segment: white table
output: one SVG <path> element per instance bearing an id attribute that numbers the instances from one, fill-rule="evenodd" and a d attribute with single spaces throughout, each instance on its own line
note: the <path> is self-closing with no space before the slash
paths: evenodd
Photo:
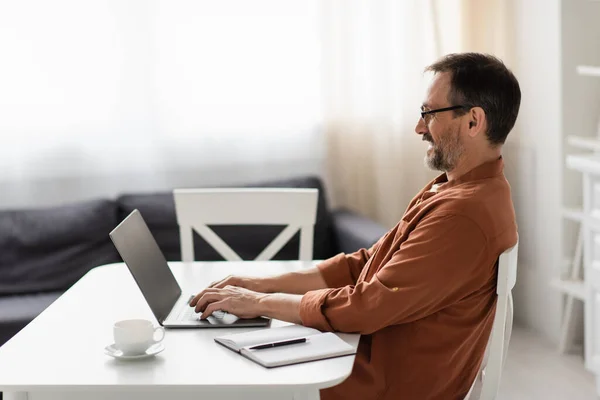
<path id="1" fill-rule="evenodd" d="M 166 349 L 153 358 L 134 361 L 120 361 L 103 354 L 103 348 L 112 342 L 112 326 L 115 320 L 130 318 L 146 318 L 156 322 L 142 295 L 125 265 L 121 263 L 98 267 L 88 273 L 12 339 L 0 348 L 0 391 L 4 391 L 5 400 L 40 399 L 142 399 L 146 400 L 161 399 L 318 399 L 318 390 L 336 385 L 346 379 L 352 370 L 354 356 L 350 356 L 271 369 L 264 368 L 214 342 L 214 336 L 251 330 L 255 328 L 199 329 L 168 329 L 164 341 Z M 229 274 L 264 276 L 293 271 L 312 266 L 312 263 L 293 261 L 269 261 L 265 262 L 221 262 L 169 263 L 183 290 L 198 291 L 210 283 Z M 358 345 L 359 335 L 339 334 L 342 338 L 355 347 Z M 281 321 L 273 320 L 271 327 L 286 325 Z"/>

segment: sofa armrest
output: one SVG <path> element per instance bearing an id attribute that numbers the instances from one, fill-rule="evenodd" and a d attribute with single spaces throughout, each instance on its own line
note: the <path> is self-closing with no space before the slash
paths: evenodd
<path id="1" fill-rule="evenodd" d="M 347 254 L 352 253 L 362 248 L 368 248 L 371 246 L 387 233 L 388 229 L 369 218 L 357 214 L 351 211 L 341 209 L 332 211 L 335 234 L 339 251 Z"/>

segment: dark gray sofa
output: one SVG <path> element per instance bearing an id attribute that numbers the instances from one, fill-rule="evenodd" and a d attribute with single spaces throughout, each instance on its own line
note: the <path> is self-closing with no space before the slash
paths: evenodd
<path id="1" fill-rule="evenodd" d="M 180 252 L 179 233 L 171 192 L 156 193 L 124 194 L 115 199 L 101 199 L 50 208 L 0 211 L 0 346 L 33 319 L 73 284 L 95 266 L 121 261 L 107 234 L 134 209 L 139 209 L 167 259 L 175 261 L 181 259 Z M 373 221 L 345 210 L 331 210 L 327 207 L 325 190 L 319 178 L 307 177 L 245 186 L 315 188 L 319 189 L 319 201 L 314 236 L 314 259 L 326 259 L 340 252 L 348 253 L 371 245 L 385 233 L 386 229 Z M 213 226 L 214 230 L 244 259 L 253 259 L 283 228 L 275 226 Z M 203 240 L 197 236 L 194 242 L 196 260 L 219 260 L 223 259 Z M 274 258 L 279 259 L 297 259 L 299 238 L 297 234 Z"/>

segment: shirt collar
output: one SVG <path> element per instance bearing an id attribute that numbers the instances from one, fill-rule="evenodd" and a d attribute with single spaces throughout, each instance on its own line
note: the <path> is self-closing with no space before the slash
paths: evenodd
<path id="1" fill-rule="evenodd" d="M 439 190 L 443 190 L 457 185 L 462 183 L 495 177 L 503 174 L 504 164 L 503 158 L 501 155 L 497 160 L 484 163 L 474 168 L 453 181 L 448 182 L 446 173 L 439 175 L 432 183 L 432 185 L 441 185 Z"/>

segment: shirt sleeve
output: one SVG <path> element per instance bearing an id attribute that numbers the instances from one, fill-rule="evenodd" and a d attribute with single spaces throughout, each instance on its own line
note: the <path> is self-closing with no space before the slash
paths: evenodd
<path id="1" fill-rule="evenodd" d="M 364 334 L 369 334 L 391 325 L 406 323 L 428 316 L 459 300 L 482 285 L 492 277 L 492 269 L 484 266 L 487 243 L 484 233 L 475 222 L 465 216 L 455 215 L 425 217 L 402 244 L 389 261 L 369 280 L 335 289 L 312 290 L 303 296 L 300 306 L 300 316 L 304 325 L 327 331 L 354 332 Z"/>
<path id="2" fill-rule="evenodd" d="M 349 254 L 341 253 L 333 257 L 328 259 L 317 265 L 322 277 L 329 288 L 337 288 L 349 285 L 355 285 L 362 270 L 369 259 L 380 245 L 384 239 L 391 232 L 389 232 L 368 249 L 361 249 L 356 252 Z"/>

